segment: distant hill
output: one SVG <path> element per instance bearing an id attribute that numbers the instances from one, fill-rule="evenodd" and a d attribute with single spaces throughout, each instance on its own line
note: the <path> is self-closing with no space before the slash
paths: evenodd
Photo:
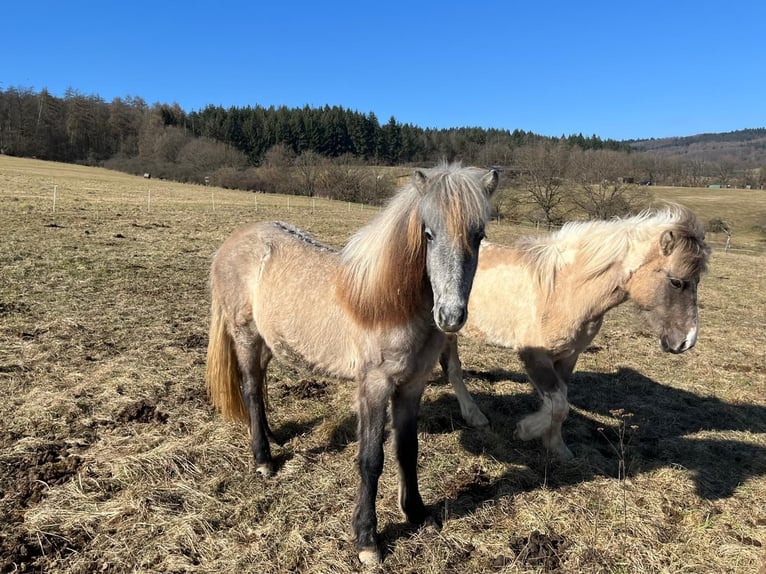
<path id="1" fill-rule="evenodd" d="M 708 133 L 684 137 L 677 137 L 642 140 L 628 140 L 624 142 L 634 149 L 664 156 L 676 157 L 688 160 L 711 162 L 732 161 L 744 167 L 756 168 L 766 166 L 766 128 L 740 130 L 723 133 Z"/>

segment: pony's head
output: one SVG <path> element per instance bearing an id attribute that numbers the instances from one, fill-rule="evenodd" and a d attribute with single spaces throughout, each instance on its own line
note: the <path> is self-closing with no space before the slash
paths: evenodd
<path id="1" fill-rule="evenodd" d="M 428 173 L 417 171 L 413 174 L 413 183 L 421 198 L 418 213 L 421 224 L 420 232 L 425 245 L 426 271 L 433 295 L 433 318 L 438 328 L 445 332 L 456 332 L 466 323 L 468 300 L 477 266 L 480 242 L 485 237 L 485 227 L 489 212 L 489 199 L 497 188 L 498 176 L 496 171 L 483 172 L 476 169 L 440 166 Z"/>
<path id="2" fill-rule="evenodd" d="M 704 239 L 704 230 L 700 221 L 689 209 L 679 205 L 671 205 L 665 209 L 646 216 L 647 221 L 653 221 L 656 225 L 649 250 L 643 264 L 632 275 L 628 284 L 629 294 L 658 336 L 661 350 L 673 353 L 681 353 L 695 346 L 698 334 L 698 311 L 697 292 L 701 274 L 706 270 L 710 250 Z"/>
<path id="3" fill-rule="evenodd" d="M 442 164 L 433 169 L 415 171 L 411 179 L 372 222 L 357 232 L 341 252 L 342 264 L 337 283 L 337 296 L 359 323 L 369 327 L 398 325 L 410 321 L 423 305 L 427 282 L 433 295 L 433 318 L 438 328 L 446 332 L 454 332 L 462 327 L 467 317 L 467 303 L 477 265 L 479 246 L 490 211 L 489 201 L 497 186 L 498 172 L 462 167 L 458 164 Z"/>

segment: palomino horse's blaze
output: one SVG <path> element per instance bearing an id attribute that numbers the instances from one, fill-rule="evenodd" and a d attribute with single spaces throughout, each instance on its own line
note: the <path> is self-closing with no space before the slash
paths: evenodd
<path id="1" fill-rule="evenodd" d="M 383 468 L 383 442 L 389 402 L 391 406 L 394 438 L 400 478 L 399 503 L 409 522 L 422 523 L 428 516 L 417 486 L 417 415 L 425 381 L 444 346 L 446 334 L 458 331 L 464 323 L 481 240 L 489 213 L 489 199 L 497 185 L 497 172 L 442 164 L 432 170 L 415 172 L 412 179 L 371 223 L 359 230 L 340 252 L 321 245 L 300 230 L 280 222 L 261 222 L 237 231 L 226 240 L 215 255 L 211 270 L 211 321 L 206 373 L 207 393 L 224 417 L 249 423 L 252 450 L 258 471 L 267 475 L 273 471 L 265 406 L 265 372 L 273 354 L 287 361 L 296 360 L 336 376 L 357 381 L 358 463 L 361 481 L 352 520 L 359 558 L 364 562 L 380 561 L 375 504 L 379 477 Z"/>
<path id="2" fill-rule="evenodd" d="M 701 223 L 691 211 L 682 206 L 671 205 L 661 210 L 648 210 L 636 216 L 613 220 L 570 223 L 553 235 L 524 239 L 510 247 L 484 242 L 469 304 L 469 319 L 463 332 L 491 343 L 516 350 L 543 403 L 539 411 L 522 419 L 517 426 L 516 435 L 524 440 L 542 437 L 545 447 L 563 460 L 573 456 L 561 437 L 561 427 L 568 414 L 567 386 L 578 358 L 597 334 L 607 311 L 628 300 L 634 301 L 658 337 L 662 351 L 682 353 L 695 345 L 698 333 L 697 288 L 701 273 L 706 269 L 709 253 Z M 475 404 L 463 383 L 456 336 L 450 336 L 440 362 L 456 392 L 463 417 L 474 426 L 487 426 L 488 420 Z"/>

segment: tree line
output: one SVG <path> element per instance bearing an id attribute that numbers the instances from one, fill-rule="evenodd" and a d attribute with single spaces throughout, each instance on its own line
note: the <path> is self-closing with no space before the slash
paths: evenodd
<path id="1" fill-rule="evenodd" d="M 380 203 L 394 191 L 397 178 L 380 166 L 432 165 L 441 160 L 460 160 L 466 164 L 499 167 L 505 171 L 505 185 L 514 191 L 498 195 L 496 210 L 510 217 L 525 218 L 551 226 L 565 220 L 574 209 L 591 217 L 607 217 L 633 211 L 646 202 L 651 184 L 702 186 L 713 183 L 725 186 L 765 186 L 766 169 L 743 169 L 732 161 L 704 162 L 633 151 L 628 143 L 579 134 L 553 138 L 519 130 L 472 128 L 430 129 L 400 123 L 393 117 L 381 125 L 374 113 L 364 113 L 335 106 L 293 108 L 252 106 L 224 108 L 216 105 L 188 113 L 177 104 L 149 104 L 139 97 L 114 98 L 111 102 L 70 89 L 60 98 L 44 90 L 11 88 L 0 91 L 0 153 L 48 160 L 104 166 L 111 169 L 186 182 L 260 191 L 324 196 L 343 200 Z"/>
<path id="2" fill-rule="evenodd" d="M 44 89 L 38 92 L 29 89 L 10 88 L 0 91 L 0 153 L 59 161 L 97 164 L 113 158 L 156 160 L 178 160 L 177 154 L 193 137 L 221 143 L 243 154 L 246 165 L 260 166 L 272 147 L 281 146 L 296 156 L 309 151 L 327 158 L 349 156 L 365 164 L 386 165 L 420 164 L 457 158 L 470 163 L 501 163 L 506 160 L 508 149 L 532 143 L 557 139 L 519 130 L 472 128 L 430 129 L 400 123 L 393 117 L 381 125 L 374 113 L 363 113 L 336 106 L 294 108 L 253 106 L 224 108 L 210 105 L 199 111 L 186 112 L 176 104 L 148 104 L 139 97 L 116 98 L 109 103 L 94 95 L 84 95 L 70 88 L 61 99 Z M 569 144 L 585 149 L 629 150 L 629 146 L 616 141 L 578 135 L 563 137 Z"/>

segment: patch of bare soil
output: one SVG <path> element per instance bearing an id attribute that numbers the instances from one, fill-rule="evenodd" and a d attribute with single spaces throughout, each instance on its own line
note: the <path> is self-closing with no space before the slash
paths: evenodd
<path id="1" fill-rule="evenodd" d="M 156 405 L 152 402 L 146 399 L 141 399 L 127 406 L 117 415 L 116 419 L 118 423 L 125 423 L 134 422 L 145 423 L 152 422 L 165 423 L 168 418 L 167 414 L 157 410 Z"/>
<path id="2" fill-rule="evenodd" d="M 55 437 L 22 452 L 9 454 L 0 458 L 0 524 L 4 525 L 0 532 L 0 573 L 11 572 L 33 572 L 44 571 L 45 556 L 63 557 L 81 551 L 90 541 L 85 532 L 69 534 L 66 539 L 55 536 L 39 536 L 31 532 L 24 524 L 24 512 L 44 499 L 51 487 L 64 484 L 83 469 L 82 444 L 89 445 L 98 439 L 98 428 L 88 428 L 73 418 L 69 423 L 69 437 L 77 436 L 83 439 L 66 441 L 59 437 Z M 124 407 L 117 415 L 113 421 L 102 423 L 102 427 L 130 423 L 165 423 L 169 416 L 158 409 L 152 400 L 140 399 Z M 14 442 L 14 436 L 8 435 L 0 438 L 0 444 L 9 445 Z"/>
<path id="3" fill-rule="evenodd" d="M 51 486 L 62 484 L 78 471 L 82 464 L 81 457 L 72 452 L 72 448 L 62 440 L 52 440 L 21 453 L 14 453 L 3 457 L 0 461 L 0 522 L 5 525 L 0 531 L 0 572 L 28 572 L 35 571 L 33 565 L 40 556 L 54 553 L 64 556 L 77 550 L 86 544 L 88 540 L 80 540 L 33 537 L 23 525 L 23 514 L 25 509 L 43 499 Z"/>
<path id="4" fill-rule="evenodd" d="M 514 563 L 537 569 L 544 572 L 557 572 L 563 561 L 563 556 L 568 546 L 566 539 L 558 534 L 546 534 L 534 531 L 526 536 L 518 536 L 511 539 L 509 545 L 514 556 L 499 555 L 493 562 L 493 566 L 498 569 L 510 564 Z"/>

